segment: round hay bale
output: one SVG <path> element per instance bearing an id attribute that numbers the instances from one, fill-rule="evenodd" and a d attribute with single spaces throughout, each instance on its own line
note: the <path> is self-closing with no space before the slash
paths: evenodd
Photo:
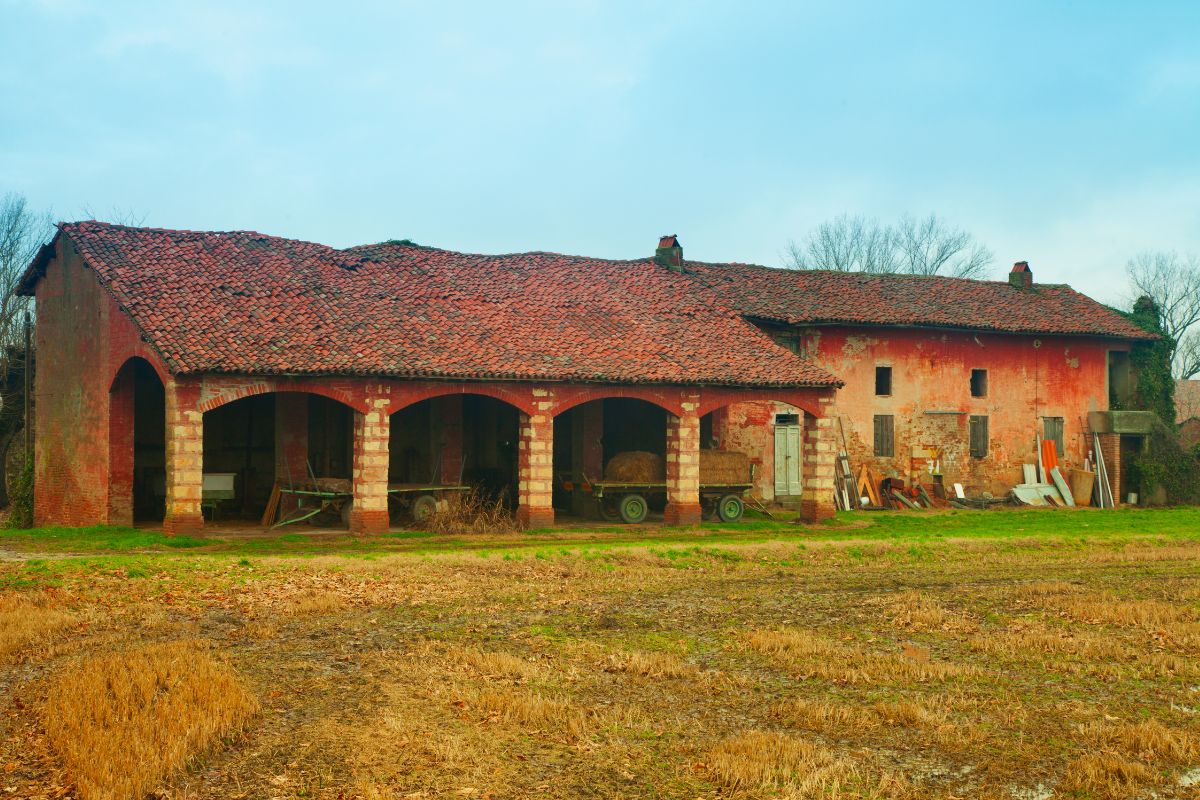
<path id="1" fill-rule="evenodd" d="M 660 455 L 643 451 L 627 451 L 615 455 L 608 463 L 605 470 L 605 480 L 613 482 L 634 483 L 660 483 L 665 481 L 665 463 Z"/>

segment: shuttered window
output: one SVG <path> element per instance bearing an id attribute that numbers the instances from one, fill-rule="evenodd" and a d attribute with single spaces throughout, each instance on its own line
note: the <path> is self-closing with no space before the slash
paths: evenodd
<path id="1" fill-rule="evenodd" d="M 975 458 L 983 458 L 987 456 L 988 450 L 988 416 L 970 416 L 969 421 L 969 445 L 970 455 Z"/>
<path id="2" fill-rule="evenodd" d="M 1058 459 L 1062 459 L 1064 452 L 1064 419 L 1061 417 L 1044 417 L 1044 440 L 1055 442 Z"/>
<path id="3" fill-rule="evenodd" d="M 874 456 L 879 457 L 894 457 L 894 415 L 874 415 Z"/>

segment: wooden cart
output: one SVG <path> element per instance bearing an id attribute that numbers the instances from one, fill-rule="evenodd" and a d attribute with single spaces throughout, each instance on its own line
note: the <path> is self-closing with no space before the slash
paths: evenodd
<path id="1" fill-rule="evenodd" d="M 388 487 L 389 510 L 393 515 L 404 514 L 411 518 L 413 522 L 424 523 L 436 511 L 446 495 L 471 491 L 471 487 L 466 485 L 440 485 L 393 483 Z"/>
<path id="2" fill-rule="evenodd" d="M 293 510 L 284 514 L 270 527 L 275 528 L 310 520 L 315 525 L 328 526 L 340 523 L 348 525 L 353 496 L 348 486 L 343 487 L 332 478 L 293 486 L 276 486 L 277 499 L 273 499 L 274 509 L 269 508 L 268 513 L 278 513 L 280 509 L 293 503 L 285 503 L 283 498 L 291 498 L 295 506 Z"/>
<path id="3" fill-rule="evenodd" d="M 618 519 L 628 524 L 637 524 L 644 521 L 648 512 L 650 499 L 666 499 L 666 483 L 633 483 L 610 481 L 596 481 L 585 484 L 590 489 L 600 514 L 605 519 L 614 521 Z M 701 484 L 700 489 L 701 506 L 710 517 L 726 522 L 735 522 L 741 519 L 745 505 L 744 496 L 752 487 L 751 483 L 733 484 Z"/>

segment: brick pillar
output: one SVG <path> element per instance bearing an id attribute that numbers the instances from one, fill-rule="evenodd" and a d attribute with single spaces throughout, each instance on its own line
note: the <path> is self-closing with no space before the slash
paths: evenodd
<path id="1" fill-rule="evenodd" d="M 572 432 L 572 478 L 578 485 L 586 480 L 597 481 L 603 477 L 603 418 L 604 410 L 603 399 L 584 403 L 576 407 L 571 414 Z M 579 516 L 584 516 L 593 511 L 595 500 L 577 488 L 572 497 L 572 511 Z"/>
<path id="2" fill-rule="evenodd" d="M 835 444 L 832 410 L 826 409 L 827 416 L 817 417 L 807 413 L 803 413 L 803 429 L 800 515 L 805 522 L 817 522 L 834 517 L 836 510 L 834 498 L 836 449 Z"/>
<path id="3" fill-rule="evenodd" d="M 1113 499 L 1118 506 L 1125 502 L 1122 492 L 1121 475 L 1121 461 L 1120 457 L 1121 445 L 1121 435 L 1116 433 L 1099 433 L 1100 446 L 1112 491 Z"/>
<path id="4" fill-rule="evenodd" d="M 163 529 L 169 535 L 199 532 L 203 526 L 201 499 L 203 467 L 203 413 L 198 409 L 199 385 L 172 380 L 165 387 L 166 508 Z"/>
<path id="5" fill-rule="evenodd" d="M 308 481 L 308 411 L 309 395 L 296 392 L 280 392 L 275 395 L 274 439 L 275 445 L 275 480 L 285 486 L 289 484 L 302 484 Z"/>
<path id="6" fill-rule="evenodd" d="M 435 398 L 433 412 L 437 417 L 437 423 L 434 427 L 438 430 L 437 441 L 433 442 L 435 460 L 439 451 L 441 455 L 440 475 L 435 476 L 444 485 L 457 485 L 462 478 L 463 464 L 463 397 L 458 395 Z"/>
<path id="7" fill-rule="evenodd" d="M 365 534 L 385 533 L 390 527 L 387 496 L 389 464 L 390 418 L 386 410 L 389 402 L 387 398 L 370 394 L 367 399 L 369 410 L 366 414 L 355 412 L 353 425 L 352 504 L 349 526 L 352 533 Z"/>
<path id="8" fill-rule="evenodd" d="M 698 403 L 686 402 L 683 417 L 667 414 L 666 470 L 667 502 L 664 512 L 664 522 L 669 525 L 695 525 L 701 521 L 699 462 L 700 438 L 700 421 L 696 411 Z"/>
<path id="9" fill-rule="evenodd" d="M 519 473 L 517 520 L 523 528 L 541 528 L 554 526 L 554 511 L 552 503 L 553 473 L 553 419 L 548 413 L 553 401 L 549 390 L 535 388 L 534 395 L 538 409 L 532 416 L 522 412 L 519 419 L 518 469 Z"/>
<path id="10" fill-rule="evenodd" d="M 109 395 L 109 475 L 107 524 L 128 526 L 133 524 L 134 446 L 135 383 L 135 370 L 128 364 L 119 374 Z"/>

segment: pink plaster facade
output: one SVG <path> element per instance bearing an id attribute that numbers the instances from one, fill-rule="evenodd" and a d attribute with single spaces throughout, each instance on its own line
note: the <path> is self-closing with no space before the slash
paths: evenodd
<path id="1" fill-rule="evenodd" d="M 1108 352 L 1129 350 L 1125 342 L 1085 337 L 1007 335 L 908 328 L 820 327 L 787 334 L 804 357 L 811 358 L 846 382 L 838 394 L 833 440 L 841 446 L 843 432 L 854 470 L 866 462 L 880 479 L 891 475 L 930 484 L 930 461 L 939 467 L 946 487 L 957 481 L 968 489 L 1002 495 L 1022 479 L 1022 465 L 1036 461 L 1036 436 L 1046 432 L 1046 418 L 1062 419 L 1064 451 L 1060 462 L 1078 467 L 1092 447 L 1086 414 L 1108 409 Z M 722 433 L 722 448 L 743 450 L 762 462 L 758 491 L 769 500 L 773 495 L 773 415 L 788 412 L 785 407 L 762 404 L 731 407 L 713 429 Z M 875 455 L 875 415 L 892 416 L 894 456 Z M 973 415 L 988 418 L 987 453 L 974 458 L 969 451 L 969 420 Z M 875 367 L 891 367 L 891 394 L 876 395 Z M 986 394 L 972 397 L 971 371 L 987 370 Z"/>

